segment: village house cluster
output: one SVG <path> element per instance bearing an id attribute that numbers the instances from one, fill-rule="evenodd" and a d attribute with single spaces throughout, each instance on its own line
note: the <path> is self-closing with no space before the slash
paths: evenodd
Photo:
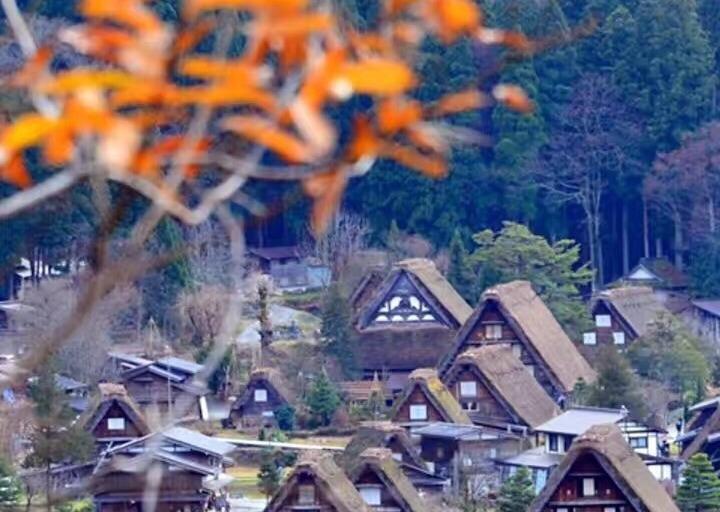
<path id="1" fill-rule="evenodd" d="M 235 398 L 223 424 L 250 436 L 209 436 L 196 430 L 211 420 L 208 402 L 210 392 L 197 378 L 203 366 L 171 355 L 155 359 L 123 353 L 109 353 L 107 364 L 117 378 L 92 390 L 66 376 L 57 376 L 57 383 L 72 399 L 80 423 L 95 438 L 96 456 L 83 466 L 53 468 L 53 478 L 65 483 L 69 474 L 87 486 L 97 512 L 144 511 L 148 480 L 152 475 L 159 512 L 194 511 L 228 508 L 229 470 L 240 452 L 256 452 L 267 446 L 301 454 L 265 507 L 266 512 L 308 511 L 333 512 L 452 510 L 453 499 L 471 493 L 491 496 L 522 467 L 529 470 L 536 495 L 530 512 L 677 512 L 672 498 L 684 463 L 697 452 L 707 452 L 716 469 L 720 469 L 720 398 L 709 399 L 692 407 L 693 418 L 682 432 L 669 432 L 674 426 L 641 423 L 630 418 L 627 410 L 578 406 L 574 395 L 580 387 L 592 384 L 598 376 L 583 354 L 609 344 L 624 350 L 646 331 L 650 323 L 661 311 L 685 314 L 694 307 L 704 315 L 711 306 L 695 304 L 681 311 L 672 304 L 681 282 L 663 286 L 648 261 L 633 270 L 622 285 L 597 294 L 589 305 L 595 325 L 575 345 L 528 281 L 513 281 L 488 288 L 474 308 L 467 304 L 429 259 L 399 261 L 388 271 L 367 273 L 350 297 L 356 339 L 353 356 L 360 366 L 362 380 L 335 382 L 347 404 L 365 404 L 375 399 L 389 409 L 389 417 L 355 424 L 349 443 L 342 450 L 257 440 L 257 431 L 279 427 L 278 410 L 296 407 L 301 394 L 280 368 L 260 365 L 251 370 L 247 383 Z M 286 275 L 277 268 L 289 263 L 295 271 L 302 265 L 292 252 L 261 252 L 257 255 L 270 272 Z M 680 454 L 671 454 L 670 441 L 680 443 Z M 171 427 L 160 427 L 166 418 L 174 418 Z M 271 261 L 275 253 L 290 263 Z M 693 312 L 686 318 L 699 321 Z"/>

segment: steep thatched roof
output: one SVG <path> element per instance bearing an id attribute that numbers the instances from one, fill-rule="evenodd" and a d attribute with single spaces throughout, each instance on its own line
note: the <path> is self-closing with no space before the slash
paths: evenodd
<path id="1" fill-rule="evenodd" d="M 90 431 L 94 430 L 105 415 L 112 406 L 116 405 L 121 408 L 126 416 L 135 426 L 142 435 L 147 435 L 150 431 L 142 411 L 135 401 L 130 397 L 126 389 L 122 384 L 104 383 L 98 384 L 99 392 L 88 407 L 88 411 L 85 417 L 80 420 L 85 430 Z"/>
<path id="2" fill-rule="evenodd" d="M 665 258 L 642 258 L 637 266 L 630 271 L 625 279 L 631 281 L 644 281 L 663 288 L 667 288 L 678 289 L 687 287 L 688 283 L 688 276 Z M 636 277 L 643 269 L 653 275 L 646 278 L 640 277 Z"/>
<path id="3" fill-rule="evenodd" d="M 388 421 L 377 421 L 375 422 L 365 422 L 361 424 L 343 452 L 336 457 L 337 462 L 344 468 L 346 472 L 351 472 L 360 461 L 360 455 L 368 448 L 388 448 L 394 441 L 404 448 L 405 456 L 415 465 L 421 468 L 425 466 L 405 429 Z"/>
<path id="4" fill-rule="evenodd" d="M 291 386 L 287 384 L 282 374 L 276 368 L 257 368 L 251 372 L 250 378 L 243 391 L 233 405 L 233 409 L 238 409 L 252 399 L 252 393 L 255 384 L 261 383 L 263 387 L 271 388 L 284 400 L 289 404 L 294 404 L 296 399 L 296 395 Z"/>
<path id="5" fill-rule="evenodd" d="M 323 499 L 328 503 L 338 512 L 372 512 L 371 508 L 367 505 L 345 473 L 335 462 L 331 454 L 308 451 L 303 454 L 283 484 L 265 508 L 265 512 L 278 512 L 285 509 L 287 499 L 291 497 L 300 480 L 306 478 L 311 478 L 314 482 L 319 493 L 322 493 Z"/>
<path id="6" fill-rule="evenodd" d="M 687 431 L 677 440 L 683 442 L 684 448 L 681 454 L 681 460 L 687 460 L 701 450 L 712 434 L 714 434 L 720 431 L 720 397 L 715 397 L 694 405 L 690 410 L 696 414 L 690 421 L 687 426 Z"/>
<path id="7" fill-rule="evenodd" d="M 393 412 L 392 416 L 394 417 L 416 388 L 419 388 L 424 395 L 428 400 L 438 411 L 441 414 L 443 421 L 450 423 L 466 424 L 470 425 L 472 422 L 465 411 L 439 378 L 436 369 L 422 368 L 416 370 L 411 373 L 407 384 L 402 394 L 397 398 L 393 408 Z"/>
<path id="8" fill-rule="evenodd" d="M 670 314 L 666 308 L 654 294 L 652 288 L 641 286 L 628 286 L 619 288 L 609 289 L 602 292 L 596 297 L 596 303 L 601 303 L 616 313 L 620 319 L 636 337 L 642 336 L 647 332 L 649 324 L 655 320 L 659 314 Z"/>
<path id="9" fill-rule="evenodd" d="M 454 360 L 464 347 L 465 341 L 474 330 L 484 310 L 490 302 L 495 302 L 503 315 L 519 337 L 525 341 L 538 355 L 560 387 L 566 392 L 571 392 L 579 379 L 583 379 L 587 383 L 593 382 L 597 375 L 580 353 L 541 298 L 537 295 L 528 281 L 513 281 L 489 288 L 483 294 L 482 300 L 472 315 L 458 333 L 453 347 L 440 367 L 441 374 L 445 374 Z"/>
<path id="10" fill-rule="evenodd" d="M 416 489 L 393 458 L 390 450 L 383 448 L 368 448 L 360 454 L 360 461 L 349 475 L 351 480 L 355 482 L 368 471 L 373 472 L 385 486 L 386 490 L 400 508 L 401 512 L 431 512 L 436 509 L 426 501 L 421 498 Z"/>
<path id="11" fill-rule="evenodd" d="M 534 428 L 560 413 L 555 403 L 528 371 L 522 363 L 513 353 L 509 346 L 493 345 L 487 345 L 468 350 L 460 355 L 457 359 L 454 366 L 469 365 L 482 379 L 496 398 L 505 408 L 512 417 L 517 418 L 530 427 Z M 453 372 L 451 368 L 449 375 Z"/>
<path id="12" fill-rule="evenodd" d="M 575 440 L 565 457 L 551 475 L 545 487 L 530 506 L 529 512 L 542 512 L 560 484 L 572 468 L 576 460 L 583 455 L 590 454 L 594 457 L 637 510 L 643 510 L 649 512 L 679 512 L 678 508 L 668 494 L 654 477 L 640 458 L 630 447 L 625 440 L 619 428 L 615 424 L 595 425 Z"/>

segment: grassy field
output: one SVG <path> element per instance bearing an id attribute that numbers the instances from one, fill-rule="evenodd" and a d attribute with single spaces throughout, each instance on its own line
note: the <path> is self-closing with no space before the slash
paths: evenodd
<path id="1" fill-rule="evenodd" d="M 230 484 L 229 488 L 231 495 L 241 494 L 246 497 L 256 499 L 264 498 L 264 496 L 259 490 L 257 486 L 259 466 L 235 466 L 227 469 L 226 473 L 234 477 L 234 481 Z"/>
<path id="2" fill-rule="evenodd" d="M 350 436 L 315 436 L 306 438 L 304 437 L 295 437 L 289 436 L 287 442 L 306 445 L 313 445 L 337 447 L 344 448 L 349 442 L 351 438 Z M 214 434 L 219 437 L 224 437 L 257 440 L 257 437 L 253 435 L 244 433 L 233 429 L 221 429 Z"/>

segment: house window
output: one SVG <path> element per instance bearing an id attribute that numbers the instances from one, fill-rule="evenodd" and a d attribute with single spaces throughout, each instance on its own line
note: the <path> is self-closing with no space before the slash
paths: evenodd
<path id="1" fill-rule="evenodd" d="M 550 434 L 548 437 L 548 451 L 553 452 L 558 452 L 558 436 L 554 434 Z"/>
<path id="2" fill-rule="evenodd" d="M 298 504 L 303 505 L 311 505 L 315 504 L 315 487 L 312 485 L 298 485 Z"/>
<path id="3" fill-rule="evenodd" d="M 124 430 L 125 428 L 125 418 L 120 417 L 118 418 L 108 418 L 107 425 L 108 430 Z"/>
<path id="4" fill-rule="evenodd" d="M 596 327 L 611 327 L 611 319 L 610 315 L 596 315 L 595 317 L 595 321 Z"/>
<path id="5" fill-rule="evenodd" d="M 613 332 L 613 336 L 614 344 L 617 345 L 624 345 L 625 343 L 625 333 L 623 332 Z"/>
<path id="6" fill-rule="evenodd" d="M 477 386 L 476 382 L 472 381 L 465 381 L 460 383 L 460 397 L 477 397 Z"/>
<path id="7" fill-rule="evenodd" d="M 519 344 L 512 344 L 511 347 L 512 352 L 514 356 L 520 359 L 522 358 L 522 346 Z"/>
<path id="8" fill-rule="evenodd" d="M 595 478 L 582 478 L 582 496 L 596 496 L 595 482 Z"/>
<path id="9" fill-rule="evenodd" d="M 603 510 L 603 512 L 617 512 L 617 511 L 616 507 L 604 507 Z"/>
<path id="10" fill-rule="evenodd" d="M 485 339 L 498 340 L 502 338 L 502 324 L 486 324 L 485 327 Z"/>
<path id="11" fill-rule="evenodd" d="M 254 401 L 257 402 L 267 402 L 267 390 L 263 389 L 256 389 L 254 392 Z"/>
<path id="12" fill-rule="evenodd" d="M 461 404 L 462 408 L 467 411 L 478 411 L 479 409 L 478 402 L 474 401 L 462 401 Z"/>
<path id="13" fill-rule="evenodd" d="M 556 509 L 556 512 L 569 512 L 569 509 L 565 507 L 561 507 Z"/>
<path id="14" fill-rule="evenodd" d="M 633 449 L 644 449 L 648 447 L 648 438 L 646 437 L 632 437 L 628 440 L 630 445 Z"/>
<path id="15" fill-rule="evenodd" d="M 593 332 L 587 332 L 583 334 L 583 344 L 586 345 L 596 345 L 596 334 Z"/>
<path id="16" fill-rule="evenodd" d="M 427 406 L 423 404 L 419 405 L 410 405 L 410 421 L 418 421 L 427 420 Z"/>
<path id="17" fill-rule="evenodd" d="M 361 496 L 366 504 L 372 506 L 377 506 L 381 505 L 381 489 L 377 487 L 360 487 L 359 491 Z"/>

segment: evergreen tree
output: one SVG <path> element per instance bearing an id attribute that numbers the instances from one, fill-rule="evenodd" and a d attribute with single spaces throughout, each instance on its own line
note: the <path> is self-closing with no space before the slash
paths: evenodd
<path id="1" fill-rule="evenodd" d="M 259 324 L 260 345 L 264 348 L 268 347 L 273 342 L 273 331 L 270 316 L 270 309 L 269 296 L 270 292 L 268 280 L 264 277 L 259 277 L 257 284 L 257 317 Z"/>
<path id="2" fill-rule="evenodd" d="M 14 471 L 11 464 L 6 459 L 0 459 L 0 508 L 7 507 L 11 507 L 18 504 L 21 493 L 21 484 Z"/>
<path id="3" fill-rule="evenodd" d="M 638 382 L 627 359 L 612 346 L 602 348 L 596 363 L 598 378 L 588 389 L 588 404 L 596 406 L 614 408 L 618 409 L 624 407 L 628 409 L 634 418 L 643 418 L 645 414 L 645 407 L 641 396 L 638 391 Z"/>
<path id="4" fill-rule="evenodd" d="M 580 287 L 587 285 L 592 277 L 592 272 L 585 266 L 577 267 L 581 248 L 571 240 L 561 240 L 551 245 L 543 237 L 534 234 L 525 226 L 505 221 L 502 231 L 495 233 L 488 229 L 473 236 L 477 247 L 471 256 L 478 266 L 478 278 L 480 290 L 498 283 L 519 279 L 527 280 L 531 282 L 535 290 L 548 306 L 573 340 L 577 339 L 588 324 L 589 318 L 580 294 Z"/>
<path id="5" fill-rule="evenodd" d="M 268 449 L 263 452 L 260 466 L 258 474 L 258 487 L 263 493 L 268 501 L 280 487 L 281 473 L 281 468 L 277 462 L 277 458 L 273 452 Z"/>
<path id="6" fill-rule="evenodd" d="M 720 237 L 716 235 L 696 244 L 691 253 L 691 260 L 688 269 L 690 280 L 690 288 L 695 296 L 708 298 L 720 296 Z"/>
<path id="7" fill-rule="evenodd" d="M 506 480 L 501 487 L 497 503 L 497 512 L 526 512 L 535 496 L 534 488 L 530 472 L 527 468 L 522 467 L 513 475 Z"/>
<path id="8" fill-rule="evenodd" d="M 295 427 L 295 409 L 291 406 L 286 404 L 274 411 L 274 416 L 277 422 L 279 428 L 284 431 L 292 431 Z"/>
<path id="9" fill-rule="evenodd" d="M 451 285 L 469 302 L 473 305 L 477 300 L 477 290 L 475 286 L 475 279 L 470 262 L 469 255 L 466 249 L 461 236 L 459 230 L 455 230 L 449 246 L 449 265 L 447 278 Z"/>
<path id="10" fill-rule="evenodd" d="M 345 374 L 350 377 L 357 371 L 354 357 L 353 347 L 355 340 L 355 335 L 351 323 L 351 311 L 349 301 L 342 294 L 338 283 L 333 283 L 326 291 L 322 302 L 321 319 L 321 338 L 327 353 L 333 355 L 340 363 Z"/>
<path id="11" fill-rule="evenodd" d="M 28 467 L 46 469 L 46 500 L 49 511 L 52 504 L 51 466 L 58 463 L 86 461 L 92 454 L 94 445 L 92 437 L 75 422 L 76 415 L 69 406 L 67 397 L 64 392 L 57 387 L 52 365 L 47 365 L 30 388 L 30 396 L 34 403 L 34 428 L 30 436 L 31 450 L 24 463 Z"/>
<path id="12" fill-rule="evenodd" d="M 716 475 L 707 453 L 698 453 L 690 458 L 683 472 L 682 482 L 678 489 L 676 500 L 682 512 L 708 512 L 720 510 L 720 478 Z"/>
<path id="13" fill-rule="evenodd" d="M 326 373 L 322 370 L 317 377 L 310 388 L 306 397 L 305 402 L 308 408 L 314 423 L 319 426 L 327 426 L 331 423 L 333 415 L 341 404 L 340 396 L 337 392 L 328 378 Z"/>

